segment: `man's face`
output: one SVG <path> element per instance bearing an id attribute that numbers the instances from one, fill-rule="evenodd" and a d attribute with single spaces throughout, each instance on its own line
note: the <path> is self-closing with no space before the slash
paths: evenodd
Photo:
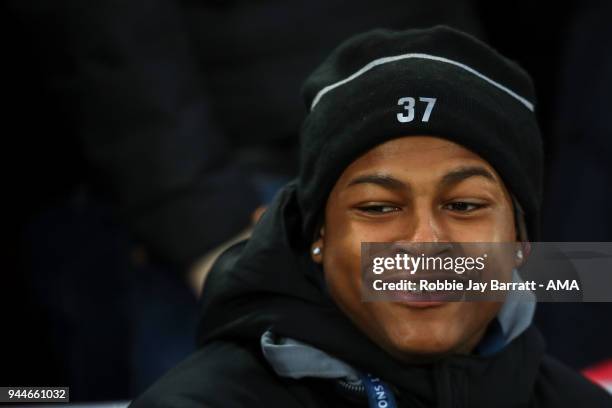
<path id="1" fill-rule="evenodd" d="M 456 144 L 439 138 L 418 136 L 395 139 L 374 148 L 347 167 L 330 193 L 325 210 L 325 220 L 321 238 L 312 245 L 322 247 L 321 254 L 312 256 L 315 262 L 322 263 L 328 288 L 334 300 L 356 325 L 385 350 L 400 359 L 410 359 L 417 355 L 433 355 L 452 352 L 466 353 L 472 350 L 501 306 L 499 302 L 443 302 L 431 305 L 416 305 L 409 302 L 363 302 L 361 298 L 361 242 L 511 242 L 516 240 L 513 206 L 510 196 L 499 176 L 491 166 L 476 154 Z"/>

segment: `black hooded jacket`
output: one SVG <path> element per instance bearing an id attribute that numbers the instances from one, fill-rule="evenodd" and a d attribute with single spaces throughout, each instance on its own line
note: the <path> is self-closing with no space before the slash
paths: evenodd
<path id="1" fill-rule="evenodd" d="M 131 405 L 134 407 L 351 407 L 368 406 L 367 399 L 356 393 L 352 394 L 339 387 L 337 381 L 317 378 L 295 379 L 283 378 L 277 375 L 262 354 L 260 340 L 265 330 L 309 344 L 362 371 L 379 377 L 389 384 L 399 407 L 468 407 L 472 408 L 483 407 L 612 407 L 612 398 L 606 392 L 545 354 L 545 343 L 535 327 L 530 328 L 493 356 L 447 356 L 431 364 L 407 365 L 394 359 L 372 342 L 350 322 L 322 289 L 321 272 L 309 258 L 307 243 L 300 238 L 300 214 L 296 202 L 294 185 L 289 184 L 278 196 L 257 226 L 251 239 L 229 249 L 217 262 L 204 287 L 198 351 L 170 372 Z"/>

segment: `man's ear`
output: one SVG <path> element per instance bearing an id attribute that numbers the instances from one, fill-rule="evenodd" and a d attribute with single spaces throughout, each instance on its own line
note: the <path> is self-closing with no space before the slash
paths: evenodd
<path id="1" fill-rule="evenodd" d="M 324 243 L 324 227 L 321 227 L 320 231 L 319 238 L 314 241 L 311 245 L 311 256 L 312 260 L 316 263 L 321 264 L 323 259 Z"/>

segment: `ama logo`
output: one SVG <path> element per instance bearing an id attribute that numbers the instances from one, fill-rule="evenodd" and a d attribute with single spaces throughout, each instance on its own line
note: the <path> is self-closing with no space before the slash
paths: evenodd
<path id="1" fill-rule="evenodd" d="M 580 287 L 579 286 L 577 280 L 549 280 L 545 290 L 552 290 L 556 291 L 563 290 L 571 291 L 575 290 L 580 291 Z"/>

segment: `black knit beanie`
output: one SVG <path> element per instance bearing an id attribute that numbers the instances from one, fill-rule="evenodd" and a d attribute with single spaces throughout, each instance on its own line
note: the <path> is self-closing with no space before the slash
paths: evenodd
<path id="1" fill-rule="evenodd" d="M 303 218 L 303 231 L 306 237 L 314 237 L 317 222 L 322 215 L 329 193 L 344 170 L 349 164 L 372 148 L 391 139 L 411 135 L 426 135 L 444 138 L 459 144 L 478 154 L 494 167 L 523 210 L 529 238 L 536 241 L 539 233 L 539 211 L 542 192 L 542 142 L 534 111 L 535 97 L 532 82 L 528 74 L 515 63 L 507 59 L 482 42 L 462 32 L 443 26 L 433 28 L 403 31 L 375 30 L 353 37 L 338 47 L 305 82 L 303 92 L 309 112 L 301 130 L 300 168 L 297 190 L 298 200 Z"/>

